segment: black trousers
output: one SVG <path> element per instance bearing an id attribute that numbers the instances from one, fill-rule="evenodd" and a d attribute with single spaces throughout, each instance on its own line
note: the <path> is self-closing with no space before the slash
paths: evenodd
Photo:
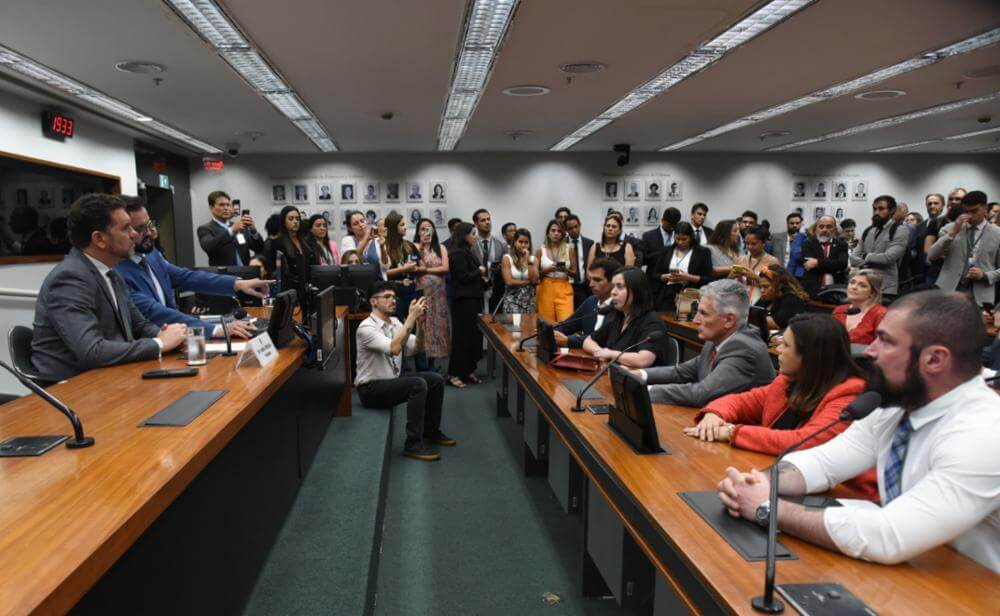
<path id="1" fill-rule="evenodd" d="M 482 298 L 472 298 L 461 297 L 453 299 L 451 307 L 452 325 L 452 346 L 449 362 L 448 375 L 464 378 L 474 372 L 481 356 L 482 348 L 482 335 L 478 326 L 478 317 L 482 309 Z"/>
<path id="2" fill-rule="evenodd" d="M 438 374 L 433 372 L 405 373 L 398 378 L 373 381 L 357 387 L 360 400 L 365 407 L 383 409 L 388 409 L 404 401 L 407 401 L 406 447 L 420 443 L 424 433 L 435 432 L 440 428 L 444 390 L 444 378 Z"/>

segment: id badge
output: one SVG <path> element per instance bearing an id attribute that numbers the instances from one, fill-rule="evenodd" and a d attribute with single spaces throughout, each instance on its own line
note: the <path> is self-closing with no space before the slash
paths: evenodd
<path id="1" fill-rule="evenodd" d="M 244 245 L 248 242 L 247 241 L 243 233 L 241 232 L 237 233 L 235 237 L 238 244 L 240 245 Z"/>

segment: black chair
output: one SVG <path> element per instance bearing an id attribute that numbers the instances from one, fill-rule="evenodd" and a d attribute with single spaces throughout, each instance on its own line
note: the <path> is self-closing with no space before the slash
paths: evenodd
<path id="1" fill-rule="evenodd" d="M 828 304 L 838 306 L 847 303 L 846 284 L 835 284 L 825 287 L 817 293 L 816 298 L 819 301 Z"/>
<path id="2" fill-rule="evenodd" d="M 31 363 L 31 345 L 33 337 L 33 328 L 17 325 L 10 329 L 8 335 L 8 346 L 12 364 L 16 372 L 22 377 L 30 380 L 43 387 L 52 383 L 44 380 L 36 374 Z"/>

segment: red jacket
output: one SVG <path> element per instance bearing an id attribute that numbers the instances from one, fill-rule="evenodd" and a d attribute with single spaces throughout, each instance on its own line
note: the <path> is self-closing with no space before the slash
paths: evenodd
<path id="1" fill-rule="evenodd" d="M 732 446 L 773 455 L 777 455 L 809 434 L 834 421 L 840 413 L 865 387 L 864 379 L 856 377 L 850 378 L 832 388 L 821 400 L 809 419 L 796 429 L 786 430 L 770 428 L 788 408 L 787 392 L 790 382 L 788 376 L 780 375 L 770 384 L 741 393 L 727 395 L 714 400 L 696 416 L 695 421 L 699 421 L 707 411 L 713 413 L 730 423 L 736 424 L 731 439 Z M 844 484 L 864 497 L 875 502 L 879 501 L 876 472 L 873 468 Z M 833 438 L 847 428 L 848 421 L 834 427 L 803 445 L 803 449 L 817 446 Z"/>
<path id="2" fill-rule="evenodd" d="M 869 309 L 861 320 L 854 329 L 848 332 L 851 344 L 863 344 L 867 345 L 873 343 L 876 337 L 876 329 L 887 312 L 887 308 L 882 305 L 876 305 Z M 846 327 L 847 311 L 851 306 L 849 305 L 843 305 L 835 308 L 832 314 L 833 317 Z"/>

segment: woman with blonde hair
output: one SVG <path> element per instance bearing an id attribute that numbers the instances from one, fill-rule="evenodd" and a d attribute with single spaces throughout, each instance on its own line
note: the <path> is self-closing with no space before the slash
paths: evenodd
<path id="1" fill-rule="evenodd" d="M 847 285 L 847 303 L 834 309 L 832 316 L 846 328 L 851 344 L 870 344 L 875 341 L 877 327 L 888 310 L 881 303 L 882 299 L 883 277 L 878 271 L 867 269 L 854 271 Z"/>
<path id="2" fill-rule="evenodd" d="M 573 311 L 573 295 L 572 280 L 575 279 L 577 259 L 575 250 L 566 242 L 566 231 L 557 219 L 551 219 L 547 225 L 544 239 L 535 254 L 540 282 L 537 289 L 537 315 L 550 322 L 558 322 L 569 318 Z"/>

